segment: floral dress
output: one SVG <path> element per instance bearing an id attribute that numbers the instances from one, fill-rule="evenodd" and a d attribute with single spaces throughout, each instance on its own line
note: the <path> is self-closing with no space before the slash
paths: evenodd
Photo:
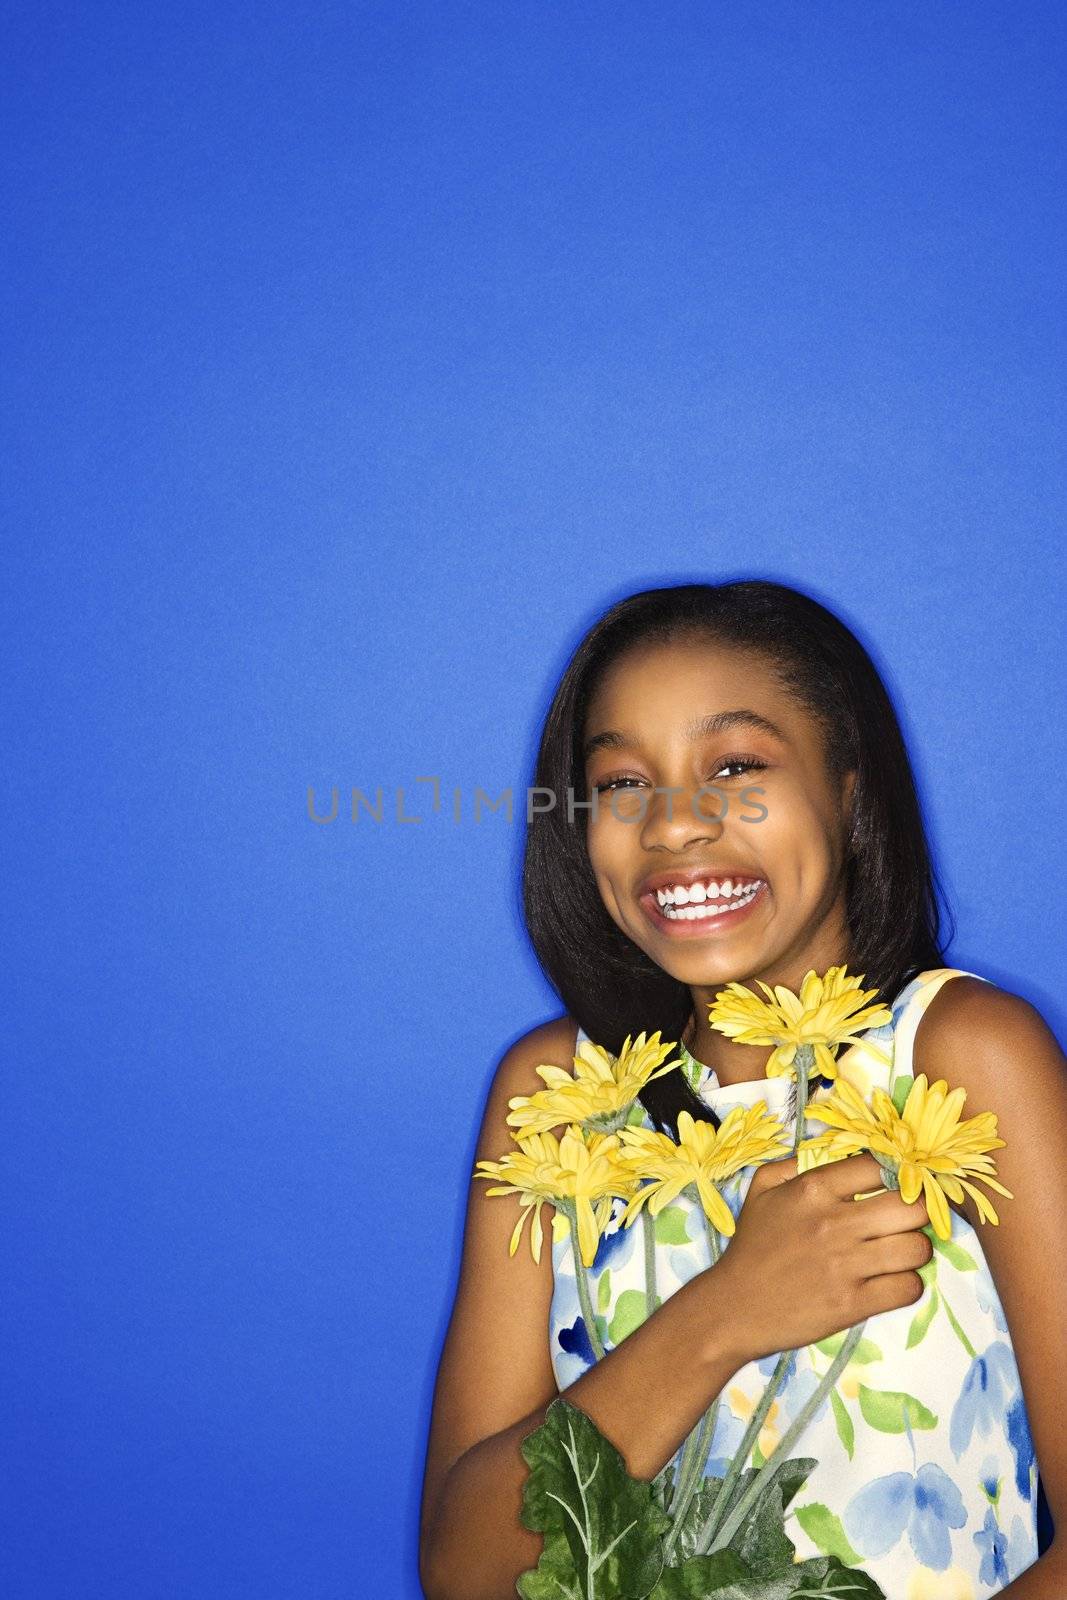
<path id="1" fill-rule="evenodd" d="M 1024 1398 L 1007 1322 L 975 1228 L 950 1207 L 951 1239 L 936 1242 L 920 1301 L 869 1317 L 860 1345 L 790 1453 L 818 1461 L 787 1512 L 786 1529 L 800 1559 L 830 1552 L 870 1573 L 890 1600 L 986 1600 L 1037 1561 L 1037 1468 Z M 939 987 L 961 969 L 939 968 L 917 973 L 892 1002 L 892 1022 L 866 1031 L 838 1057 L 838 1069 L 869 1102 L 871 1090 L 912 1073 L 912 1043 L 920 1017 Z M 642 1223 L 619 1227 L 623 1201 L 616 1200 L 588 1279 L 603 1345 L 608 1352 L 645 1319 L 647 1308 Z M 558 1389 L 567 1388 L 595 1358 L 578 1301 L 571 1242 L 564 1218 L 551 1228 L 554 1286 L 550 1314 L 550 1350 Z M 655 1219 L 655 1290 L 662 1301 L 712 1263 L 704 1223 L 697 1204 L 684 1192 Z M 843 1332 L 795 1352 L 749 1461 L 761 1465 L 826 1371 L 844 1338 Z M 741 1367 L 722 1391 L 707 1471 L 721 1477 L 779 1359 L 773 1354 Z M 683 1067 L 699 1096 L 721 1117 L 734 1106 L 765 1100 L 792 1137 L 788 1075 L 721 1087 L 714 1072 L 678 1047 Z M 736 1218 L 756 1169 L 748 1165 L 724 1187 L 724 1197 Z M 821 1078 L 809 1099 L 808 1133 L 825 1129 L 811 1109 L 831 1091 Z M 893 1064 L 866 1048 L 869 1041 Z"/>

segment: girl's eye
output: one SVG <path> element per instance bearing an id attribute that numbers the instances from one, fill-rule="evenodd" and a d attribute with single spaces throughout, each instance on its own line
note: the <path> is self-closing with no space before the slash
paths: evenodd
<path id="1" fill-rule="evenodd" d="M 753 757 L 741 755 L 727 757 L 722 763 L 717 773 L 713 775 L 712 782 L 726 767 L 735 767 L 742 771 L 759 770 L 766 770 L 767 763 Z"/>
<path id="2" fill-rule="evenodd" d="M 603 781 L 594 785 L 596 792 L 604 792 L 615 789 L 617 786 L 634 784 L 639 783 L 644 780 L 629 776 L 623 776 L 610 780 Z"/>
<path id="3" fill-rule="evenodd" d="M 737 755 L 726 758 L 720 765 L 719 769 L 707 782 L 713 782 L 715 778 L 727 768 L 736 768 L 741 772 L 755 770 L 765 770 L 767 763 L 751 756 Z M 593 787 L 600 793 L 623 787 L 639 784 L 646 780 L 629 775 L 623 775 L 612 779 L 599 782 Z"/>

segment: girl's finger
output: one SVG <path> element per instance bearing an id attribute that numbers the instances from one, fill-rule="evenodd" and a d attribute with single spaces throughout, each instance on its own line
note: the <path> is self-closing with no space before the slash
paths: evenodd
<path id="1" fill-rule="evenodd" d="M 825 1182 L 829 1192 L 842 1199 L 851 1201 L 854 1194 L 877 1189 L 881 1184 L 881 1167 L 871 1154 L 865 1152 L 831 1161 L 813 1169 L 825 1175 Z"/>
<path id="2" fill-rule="evenodd" d="M 924 1228 L 929 1221 L 929 1214 L 922 1196 L 910 1203 L 902 1199 L 896 1189 L 882 1189 L 869 1197 L 864 1192 L 864 1198 L 855 1202 L 856 1223 L 860 1238 L 883 1238 L 887 1234 L 906 1234 Z"/>
<path id="3" fill-rule="evenodd" d="M 875 1275 L 865 1283 L 866 1315 L 870 1316 L 898 1309 L 903 1305 L 913 1305 L 921 1298 L 924 1287 L 923 1281 L 915 1270 Z"/>
<path id="4" fill-rule="evenodd" d="M 876 1240 L 868 1241 L 864 1251 L 863 1269 L 865 1277 L 870 1278 L 880 1275 L 911 1270 L 917 1271 L 929 1262 L 933 1254 L 933 1246 L 927 1234 L 910 1231 L 886 1235 Z"/>

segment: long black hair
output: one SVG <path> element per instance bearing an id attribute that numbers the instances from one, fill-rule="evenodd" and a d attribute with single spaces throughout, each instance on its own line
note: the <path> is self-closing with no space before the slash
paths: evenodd
<path id="1" fill-rule="evenodd" d="M 522 875 L 523 913 L 537 959 L 563 1004 L 592 1040 L 617 1055 L 627 1035 L 660 1030 L 663 1040 L 680 1041 L 692 1013 L 691 989 L 655 964 L 613 921 L 603 904 L 587 853 L 585 810 L 576 810 L 569 820 L 564 795 L 587 801 L 582 743 L 587 708 L 607 668 L 633 646 L 697 638 L 756 651 L 771 663 L 783 684 L 822 726 L 827 769 L 834 778 L 856 771 L 846 852 L 846 912 L 852 948 L 851 968 L 888 1003 L 914 972 L 943 964 L 938 899 L 941 888 L 932 864 L 911 766 L 894 706 L 869 654 L 848 627 L 821 603 L 789 586 L 761 579 L 714 584 L 689 584 L 646 590 L 615 603 L 584 636 L 559 682 L 545 719 L 533 782 L 558 798 L 552 809 L 535 812 L 528 825 Z M 719 1122 L 677 1070 L 649 1083 L 639 1097 L 655 1124 L 677 1137 L 677 1112 Z"/>

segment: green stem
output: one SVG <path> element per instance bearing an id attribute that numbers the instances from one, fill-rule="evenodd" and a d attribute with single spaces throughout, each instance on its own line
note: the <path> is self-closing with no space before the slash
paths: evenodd
<path id="1" fill-rule="evenodd" d="M 701 1203 L 700 1210 L 704 1225 L 712 1264 L 714 1265 L 720 1258 L 719 1235 Z"/>
<path id="2" fill-rule="evenodd" d="M 673 1550 L 688 1508 L 706 1469 L 708 1451 L 713 1440 L 720 1397 L 716 1396 L 686 1440 L 679 1465 L 677 1481 L 669 1509 L 674 1521 L 664 1545 L 664 1560 L 668 1560 Z M 704 1223 L 712 1265 L 716 1263 L 720 1255 L 719 1236 L 699 1201 L 699 1194 L 697 1200 Z"/>
<path id="3" fill-rule="evenodd" d="M 775 1367 L 730 1464 L 698 1542 L 698 1551 L 703 1552 L 709 1539 L 713 1538 L 718 1526 L 728 1513 L 736 1482 L 744 1468 L 772 1403 L 781 1387 L 788 1362 L 794 1351 L 790 1350 L 781 1353 Z"/>
<path id="4" fill-rule="evenodd" d="M 797 1104 L 796 1123 L 794 1135 L 793 1156 L 797 1155 L 799 1144 L 803 1135 L 809 1078 L 814 1061 L 814 1046 L 802 1044 L 797 1047 L 794 1059 L 797 1081 Z"/>
<path id="5" fill-rule="evenodd" d="M 657 1307 L 658 1301 L 656 1282 L 655 1223 L 646 1203 L 641 1209 L 644 1249 L 646 1304 L 646 1316 L 650 1316 Z"/>
<path id="6" fill-rule="evenodd" d="M 562 1207 L 568 1218 L 578 1294 L 583 1317 L 596 1360 L 602 1360 L 606 1352 L 597 1326 L 590 1295 L 586 1270 L 581 1257 L 578 1235 L 576 1211 L 573 1206 Z"/>
<path id="7" fill-rule="evenodd" d="M 670 1559 L 695 1492 L 704 1475 L 708 1452 L 714 1436 L 719 1401 L 718 1395 L 687 1439 L 679 1469 L 678 1486 L 669 1509 L 674 1521 L 665 1541 L 663 1555 L 665 1564 Z"/>
<path id="8" fill-rule="evenodd" d="M 798 1414 L 714 1536 L 710 1553 L 727 1545 L 743 1521 L 788 1461 L 790 1451 L 811 1417 L 820 1406 L 851 1357 L 863 1334 L 866 1324 L 865 1320 L 850 1329 L 839 1351 L 814 1392 Z M 697 1548 L 703 1548 L 703 1535 Z"/>

